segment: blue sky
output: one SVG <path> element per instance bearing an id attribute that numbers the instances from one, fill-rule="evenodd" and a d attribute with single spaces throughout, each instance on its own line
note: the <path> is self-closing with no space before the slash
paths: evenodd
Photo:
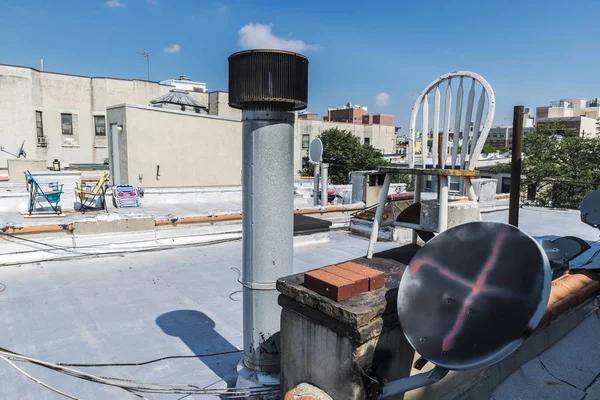
<path id="1" fill-rule="evenodd" d="M 39 67 L 39 59 L 44 58 L 46 70 L 85 75 L 146 79 L 146 65 L 138 52 L 144 49 L 151 54 L 151 80 L 168 79 L 182 74 L 207 83 L 209 90 L 227 90 L 227 56 L 244 47 L 284 46 L 303 53 L 310 59 L 309 110 L 323 115 L 327 108 L 351 102 L 368 106 L 371 112 L 393 114 L 405 133 L 413 102 L 427 83 L 443 73 L 461 69 L 477 72 L 489 81 L 496 93 L 497 109 L 495 122 L 511 121 L 513 105 L 535 107 L 566 97 L 600 97 L 600 81 L 597 77 L 600 54 L 596 47 L 598 2 L 581 0 L 574 7 L 555 0 L 441 1 L 323 1 L 157 0 L 2 0 L 0 7 L 0 63 Z"/>

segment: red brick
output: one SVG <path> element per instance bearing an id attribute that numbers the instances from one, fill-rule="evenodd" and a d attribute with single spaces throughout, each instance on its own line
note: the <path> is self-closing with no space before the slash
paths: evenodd
<path id="1" fill-rule="evenodd" d="M 313 270 L 305 273 L 304 285 L 309 289 L 319 294 L 329 298 L 337 302 L 353 297 L 355 285 L 353 281 L 341 277 L 322 270 Z"/>
<path id="2" fill-rule="evenodd" d="M 355 284 L 354 291 L 354 295 L 369 291 L 369 279 L 366 275 L 356 273 L 346 269 L 335 266 L 327 266 L 320 269 L 320 270 L 325 271 L 349 280 L 353 281 Z"/>
<path id="3" fill-rule="evenodd" d="M 352 262 L 345 262 L 336 266 L 362 275 L 363 275 L 369 278 L 369 289 L 370 291 L 378 289 L 384 287 L 384 276 L 383 272 L 374 269 Z"/>

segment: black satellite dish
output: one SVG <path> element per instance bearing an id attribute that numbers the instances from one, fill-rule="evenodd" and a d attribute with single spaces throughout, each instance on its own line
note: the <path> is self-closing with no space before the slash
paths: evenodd
<path id="1" fill-rule="evenodd" d="M 466 370 L 486 367 L 498 362 L 515 351 L 536 327 L 543 316 L 549 297 L 551 286 L 551 270 L 547 256 L 536 240 L 514 226 L 491 222 L 474 222 L 457 226 L 447 230 L 432 239 L 416 253 L 403 275 L 398 292 L 398 317 L 406 338 L 417 353 L 437 366 L 452 370 Z"/>
<path id="2" fill-rule="evenodd" d="M 596 190 L 587 194 L 582 201 L 580 205 L 580 209 L 581 219 L 584 223 L 596 228 L 600 228 L 600 190 Z"/>

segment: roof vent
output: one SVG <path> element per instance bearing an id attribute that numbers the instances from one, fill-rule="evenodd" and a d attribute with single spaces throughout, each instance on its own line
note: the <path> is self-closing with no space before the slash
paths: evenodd
<path id="1" fill-rule="evenodd" d="M 229 58 L 229 105 L 233 108 L 251 111 L 292 111 L 301 110 L 307 108 L 308 84 L 308 60 L 305 56 L 295 53 L 278 50 L 249 50 L 232 54 Z"/>

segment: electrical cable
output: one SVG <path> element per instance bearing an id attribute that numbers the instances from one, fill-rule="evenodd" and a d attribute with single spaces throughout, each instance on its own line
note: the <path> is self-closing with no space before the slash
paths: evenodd
<path id="1" fill-rule="evenodd" d="M 194 385 L 184 384 L 173 384 L 169 385 L 152 383 L 147 383 L 117 378 L 101 377 L 96 376 L 47 362 L 28 357 L 2 349 L 0 355 L 14 360 L 32 363 L 55 371 L 70 376 L 92 382 L 115 387 L 126 391 L 140 398 L 145 399 L 140 393 L 171 394 L 203 394 L 225 396 L 228 398 L 242 398 L 246 397 L 250 394 L 273 394 L 278 392 L 278 386 L 268 387 L 213 389 L 201 389 Z M 132 385 L 125 385 L 116 383 L 113 381 L 122 381 L 130 383 Z"/>
<path id="2" fill-rule="evenodd" d="M 58 394 L 70 399 L 75 400 L 82 400 L 80 399 L 61 391 L 43 382 L 29 374 L 17 366 L 12 362 L 4 356 L 0 356 L 0 360 L 1 359 L 9 364 L 13 368 L 25 376 L 44 387 Z"/>
<path id="3" fill-rule="evenodd" d="M 238 238 L 232 238 L 215 240 L 207 242 L 153 247 L 148 247 L 131 250 L 119 250 L 109 251 L 102 253 L 98 253 L 75 251 L 67 247 L 57 246 L 20 237 L 12 234 L 8 234 L 4 232 L 0 232 L 0 236 L 5 236 L 24 241 L 33 243 L 44 246 L 47 246 L 56 250 L 77 254 L 73 256 L 54 258 L 46 261 L 54 261 L 71 260 L 79 258 L 94 257 L 104 257 L 134 253 L 140 253 L 158 251 L 179 248 L 196 247 L 200 247 L 224 243 L 234 242 L 242 239 Z M 34 261 L 24 261 L 2 264 L 6 266 L 10 265 L 37 263 L 39 260 Z M 24 253 L 42 251 L 49 251 L 42 249 L 37 249 L 35 250 L 19 252 Z M 92 247 L 98 248 L 98 246 L 82 246 L 81 249 Z"/>

